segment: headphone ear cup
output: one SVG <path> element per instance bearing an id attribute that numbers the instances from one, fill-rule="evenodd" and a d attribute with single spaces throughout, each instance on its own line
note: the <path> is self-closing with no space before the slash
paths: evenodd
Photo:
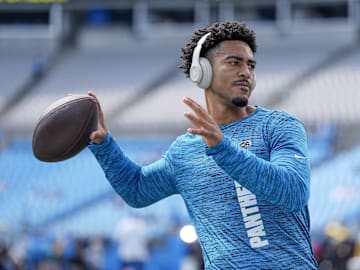
<path id="1" fill-rule="evenodd" d="M 200 65 L 202 70 L 202 77 L 200 81 L 197 85 L 201 88 L 204 89 L 210 87 L 212 80 L 212 67 L 210 62 L 207 58 L 203 57 L 202 56 L 199 60 Z"/>

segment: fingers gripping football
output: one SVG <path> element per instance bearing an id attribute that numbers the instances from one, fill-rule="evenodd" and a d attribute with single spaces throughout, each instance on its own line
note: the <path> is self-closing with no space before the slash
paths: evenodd
<path id="1" fill-rule="evenodd" d="M 94 98 L 97 104 L 98 108 L 98 125 L 97 129 L 90 134 L 89 137 L 92 143 L 99 144 L 103 142 L 106 138 L 107 134 L 107 129 L 106 127 L 104 115 L 99 101 L 96 95 L 92 91 L 88 91 L 88 95 Z"/>

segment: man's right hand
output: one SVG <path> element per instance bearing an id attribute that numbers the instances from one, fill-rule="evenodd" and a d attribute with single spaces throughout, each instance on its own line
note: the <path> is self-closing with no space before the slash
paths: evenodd
<path id="1" fill-rule="evenodd" d="M 98 99 L 95 94 L 91 91 L 88 91 L 88 95 L 94 98 L 95 99 L 98 106 L 98 125 L 97 130 L 94 131 L 90 133 L 89 138 L 92 143 L 99 144 L 103 142 L 106 138 L 107 134 L 107 129 L 105 123 L 105 121 L 102 109 L 101 108 L 100 103 Z"/>

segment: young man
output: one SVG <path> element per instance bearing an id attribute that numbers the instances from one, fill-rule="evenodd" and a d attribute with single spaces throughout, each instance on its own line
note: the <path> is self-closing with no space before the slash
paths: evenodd
<path id="1" fill-rule="evenodd" d="M 205 91 L 206 110 L 188 96 L 182 100 L 192 110 L 183 114 L 195 126 L 188 129 L 186 134 L 179 136 L 160 160 L 152 164 L 142 167 L 127 158 L 106 128 L 101 110 L 98 130 L 91 134 L 89 147 L 102 167 L 109 181 L 118 194 L 132 207 L 144 207 L 173 194 L 180 194 L 183 198 L 199 238 L 206 269 L 305 269 L 309 270 L 318 268 L 312 250 L 309 233 L 309 214 L 307 204 L 309 196 L 310 172 L 306 135 L 303 125 L 295 118 L 287 113 L 250 105 L 247 101 L 255 86 L 255 70 L 256 62 L 254 57 L 257 47 L 255 33 L 244 24 L 236 22 L 224 22 L 200 29 L 194 32 L 191 42 L 182 49 L 182 70 Z M 93 92 L 88 93 L 96 98 Z"/>

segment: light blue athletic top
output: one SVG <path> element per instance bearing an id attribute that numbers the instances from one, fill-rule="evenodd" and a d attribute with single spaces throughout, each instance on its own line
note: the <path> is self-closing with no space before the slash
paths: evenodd
<path id="1" fill-rule="evenodd" d="M 214 147 L 207 147 L 201 137 L 187 133 L 177 138 L 158 162 L 145 166 L 140 166 L 125 156 L 109 132 L 104 142 L 100 144 L 90 144 L 89 148 L 94 154 L 115 191 L 132 207 L 144 207 L 173 194 L 180 194 L 183 198 L 199 238 L 206 269 L 272 269 L 310 270 L 318 268 L 313 255 L 309 233 L 309 214 L 307 204 L 309 196 L 310 174 L 306 133 L 300 121 L 284 112 L 257 107 L 256 111 L 247 117 L 220 127 L 224 134 L 223 140 Z"/>

